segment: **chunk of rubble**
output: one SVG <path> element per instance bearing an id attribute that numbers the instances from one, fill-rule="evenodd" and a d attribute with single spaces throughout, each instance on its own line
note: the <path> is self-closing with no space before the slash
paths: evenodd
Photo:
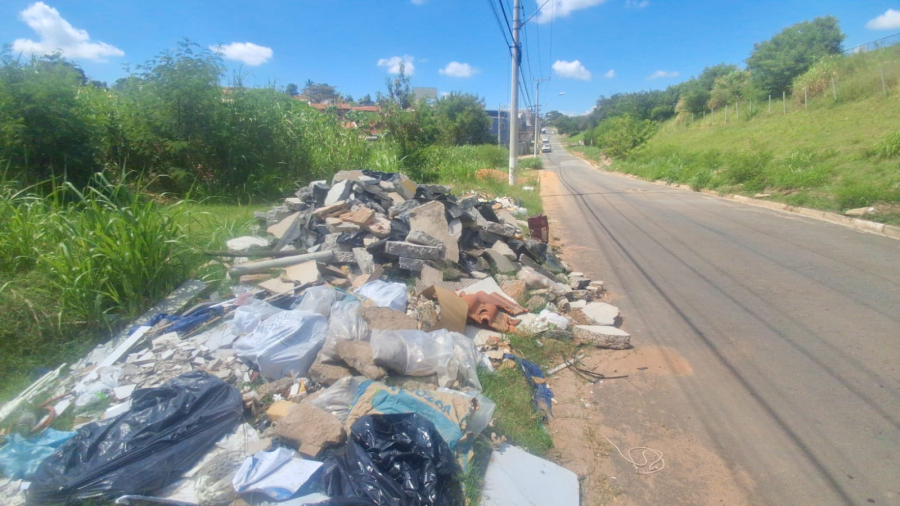
<path id="1" fill-rule="evenodd" d="M 315 458 L 324 448 L 341 444 L 346 440 L 346 432 L 342 423 L 332 415 L 320 409 L 309 402 L 305 402 L 292 407 L 282 419 L 275 425 L 275 433 L 280 438 L 298 449 L 300 453 Z"/>
<path id="2" fill-rule="evenodd" d="M 375 364 L 371 344 L 365 341 L 343 341 L 338 343 L 337 348 L 338 354 L 343 361 L 353 369 L 369 379 L 376 380 L 381 380 L 388 374 L 385 370 Z"/>
<path id="3" fill-rule="evenodd" d="M 449 225 L 446 218 L 444 205 L 438 201 L 433 201 L 428 203 L 421 205 L 410 211 L 408 217 L 411 231 L 420 231 L 442 242 L 444 247 L 443 258 L 448 261 L 455 262 L 459 261 L 459 246 L 457 240 L 449 231 Z"/>
<path id="4" fill-rule="evenodd" d="M 577 325 L 574 329 L 574 336 L 577 341 L 594 345 L 601 348 L 621 350 L 630 348 L 630 334 L 616 327 L 611 326 L 591 325 Z"/>
<path id="5" fill-rule="evenodd" d="M 586 318 L 594 325 L 607 326 L 614 326 L 619 315 L 619 309 L 615 306 L 601 302 L 590 302 L 580 309 Z"/>
<path id="6" fill-rule="evenodd" d="M 401 241 L 387 241 L 385 249 L 386 253 L 394 256 L 426 260 L 436 260 L 442 258 L 444 248 L 432 246 L 427 246 Z"/>

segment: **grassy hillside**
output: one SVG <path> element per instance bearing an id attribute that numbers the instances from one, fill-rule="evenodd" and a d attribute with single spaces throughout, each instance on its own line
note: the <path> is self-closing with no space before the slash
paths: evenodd
<path id="1" fill-rule="evenodd" d="M 879 213 L 869 218 L 889 222 L 900 223 L 900 56 L 900 45 L 871 53 L 845 57 L 832 61 L 826 72 L 803 76 L 811 97 L 805 107 L 802 90 L 787 98 L 786 113 L 782 113 L 781 97 L 773 101 L 771 115 L 766 104 L 742 102 L 737 106 L 740 117 L 736 117 L 734 104 L 730 105 L 727 125 L 722 108 L 704 118 L 680 116 L 659 126 L 659 130 L 648 142 L 630 154 L 627 159 L 614 161 L 612 169 L 650 179 L 691 184 L 695 189 L 710 188 L 725 192 L 755 195 L 759 193 L 769 194 L 768 198 L 796 205 L 839 211 L 862 206 L 877 206 Z M 586 156 L 601 157 L 598 148 L 579 147 Z M 885 71 L 886 98 L 881 90 L 881 68 Z"/>

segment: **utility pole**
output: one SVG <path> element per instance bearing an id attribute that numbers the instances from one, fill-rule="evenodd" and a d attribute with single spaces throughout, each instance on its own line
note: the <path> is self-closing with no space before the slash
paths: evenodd
<path id="1" fill-rule="evenodd" d="M 500 147 L 502 143 L 501 138 L 502 140 L 502 104 L 498 104 L 497 124 L 498 126 L 498 147 Z"/>
<path id="2" fill-rule="evenodd" d="M 544 81 L 548 81 L 551 79 L 549 78 L 542 79 L 536 78 L 533 80 L 537 82 L 536 99 L 535 111 L 534 128 L 535 131 L 534 136 L 534 158 L 538 157 L 538 140 L 540 131 L 539 122 L 540 90 L 540 83 Z"/>
<path id="3" fill-rule="evenodd" d="M 515 0 L 513 10 L 514 14 L 512 38 L 513 36 L 511 79 L 510 112 L 510 121 L 509 130 L 510 134 L 509 145 L 509 167 L 508 182 L 511 186 L 516 184 L 517 180 L 517 176 L 516 172 L 517 166 L 518 106 L 518 85 L 519 63 L 521 55 L 519 43 L 519 38 L 520 20 L 519 16 L 521 0 Z"/>

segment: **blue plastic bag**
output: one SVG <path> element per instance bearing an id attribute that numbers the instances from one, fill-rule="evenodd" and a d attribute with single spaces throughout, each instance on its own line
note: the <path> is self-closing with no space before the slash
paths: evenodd
<path id="1" fill-rule="evenodd" d="M 11 479 L 26 479 L 33 475 L 43 460 L 54 453 L 59 446 L 75 435 L 75 432 L 64 432 L 48 428 L 41 436 L 30 440 L 24 438 L 18 434 L 14 434 L 9 437 L 6 444 L 0 450 L 0 468 L 5 476 Z"/>

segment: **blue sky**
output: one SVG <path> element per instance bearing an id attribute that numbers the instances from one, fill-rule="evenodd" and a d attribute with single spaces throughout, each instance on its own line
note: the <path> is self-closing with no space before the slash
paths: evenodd
<path id="1" fill-rule="evenodd" d="M 341 92 L 357 97 L 384 89 L 384 80 L 403 58 L 413 65 L 412 85 L 437 87 L 441 92 L 458 91 L 478 93 L 491 108 L 509 101 L 510 65 L 508 50 L 489 5 L 499 6 L 499 0 L 275 0 L 205 2 L 186 0 L 125 1 L 103 0 L 4 0 L 0 6 L 0 42 L 27 52 L 56 47 L 80 63 L 91 78 L 112 82 L 126 74 L 123 66 L 139 64 L 187 36 L 203 46 L 223 45 L 231 70 L 246 73 L 245 82 L 254 85 L 302 83 L 309 79 L 336 85 Z M 525 77 L 553 78 L 542 86 L 542 111 L 557 110 L 572 114 L 584 113 L 603 94 L 662 88 L 697 74 L 706 66 L 722 62 L 742 64 L 754 45 L 793 23 L 828 14 L 838 17 L 850 47 L 900 32 L 900 1 L 862 0 L 761 0 L 740 2 L 723 0 L 551 0 L 525 27 Z M 522 0 L 526 17 L 536 11 L 539 4 L 533 0 Z M 502 0 L 508 13 L 513 0 Z"/>

